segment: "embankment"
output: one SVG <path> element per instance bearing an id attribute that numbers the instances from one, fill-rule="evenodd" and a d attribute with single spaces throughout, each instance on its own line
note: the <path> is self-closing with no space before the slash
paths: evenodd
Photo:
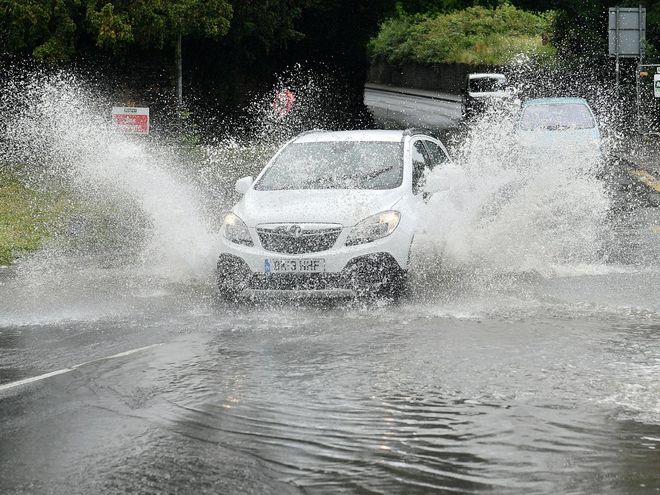
<path id="1" fill-rule="evenodd" d="M 453 64 L 441 64 L 425 65 L 414 63 L 407 63 L 400 65 L 393 65 L 383 61 L 373 61 L 369 69 L 368 78 L 369 83 L 384 84 L 398 87 L 431 90 L 449 93 L 459 94 L 464 86 L 468 74 L 478 72 L 494 72 L 498 70 L 496 67 L 487 65 Z"/>

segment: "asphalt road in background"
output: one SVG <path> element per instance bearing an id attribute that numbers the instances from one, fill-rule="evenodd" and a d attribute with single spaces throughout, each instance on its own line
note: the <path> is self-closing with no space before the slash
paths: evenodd
<path id="1" fill-rule="evenodd" d="M 455 95 L 431 91 L 392 87 L 374 84 L 368 84 L 365 88 L 364 102 L 371 111 L 379 125 L 387 128 L 418 127 L 443 130 L 455 128 L 461 123 L 461 98 Z"/>
<path id="2" fill-rule="evenodd" d="M 378 125 L 387 128 L 397 128 L 420 127 L 436 131 L 443 137 L 451 137 L 460 131 L 462 121 L 460 96 L 441 92 L 398 87 L 370 83 L 365 86 L 364 102 L 374 116 Z M 646 203 L 660 207 L 660 135 L 646 137 L 634 136 L 619 145 L 612 157 L 612 186 L 621 193 L 619 199 L 624 202 L 636 201 L 640 198 Z"/>

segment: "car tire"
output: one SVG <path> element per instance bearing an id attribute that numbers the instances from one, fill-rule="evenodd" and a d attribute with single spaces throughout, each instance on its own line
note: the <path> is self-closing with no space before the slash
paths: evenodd
<path id="1" fill-rule="evenodd" d="M 394 300 L 394 301 L 398 300 L 407 294 L 408 290 L 408 272 L 400 269 L 399 271 L 388 274 L 386 283 L 385 281 L 382 286 L 378 288 L 377 293 L 378 297 Z"/>
<path id="2" fill-rule="evenodd" d="M 222 299 L 230 301 L 236 301 L 241 293 L 247 287 L 247 274 L 249 270 L 243 261 L 235 257 L 226 255 L 222 255 L 218 260 L 216 272 L 216 283 L 218 294 Z"/>
<path id="3" fill-rule="evenodd" d="M 345 272 L 347 286 L 353 290 L 358 299 L 373 299 L 388 298 L 395 299 L 405 292 L 406 282 L 406 271 L 402 269 L 391 255 L 383 253 L 376 253 L 355 259 L 350 263 Z"/>

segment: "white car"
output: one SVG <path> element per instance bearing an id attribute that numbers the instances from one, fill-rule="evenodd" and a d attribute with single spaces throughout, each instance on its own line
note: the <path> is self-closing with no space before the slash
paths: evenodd
<path id="1" fill-rule="evenodd" d="M 506 76 L 498 73 L 472 73 L 467 76 L 465 85 L 462 92 L 462 114 L 465 119 L 472 119 L 484 111 L 489 103 L 494 104 L 495 102 L 519 104 L 515 89 L 507 86 Z"/>
<path id="2" fill-rule="evenodd" d="M 522 107 L 516 130 L 516 136 L 520 151 L 525 153 L 532 162 L 538 161 L 539 157 L 551 157 L 556 162 L 563 160 L 586 166 L 598 166 L 606 157 L 604 144 L 595 115 L 587 101 L 583 98 L 563 97 L 541 98 L 527 100 Z"/>
<path id="3" fill-rule="evenodd" d="M 232 299 L 264 292 L 283 291 L 328 296 L 397 295 L 405 286 L 412 242 L 417 228 L 417 211 L 428 195 L 440 189 L 425 179 L 429 171 L 450 161 L 447 150 L 439 140 L 413 130 L 403 131 L 370 130 L 366 131 L 312 131 L 301 134 L 284 145 L 255 179 L 245 177 L 236 181 L 236 190 L 244 196 L 226 216 L 221 231 L 221 244 L 217 275 L 220 295 Z"/>

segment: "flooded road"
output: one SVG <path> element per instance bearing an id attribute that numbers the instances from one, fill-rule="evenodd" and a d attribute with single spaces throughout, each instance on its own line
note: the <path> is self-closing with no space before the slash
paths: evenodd
<path id="1" fill-rule="evenodd" d="M 130 276 L 120 270 L 93 278 L 87 269 L 74 270 L 58 284 L 43 271 L 42 289 L 15 274 L 3 273 L 1 289 L 25 305 L 0 302 L 1 383 L 10 387 L 0 391 L 0 489 L 5 493 L 178 493 L 338 493 L 406 493 L 494 491 L 498 493 L 658 493 L 660 456 L 660 271 L 620 265 L 568 276 L 512 275 L 482 287 L 449 283 L 445 291 L 421 288 L 399 303 L 297 304 L 228 304 L 216 301 L 210 284 L 175 284 Z M 67 368 L 65 373 L 12 388 L 17 380 Z M 85 289 L 75 277 L 95 280 Z"/>

